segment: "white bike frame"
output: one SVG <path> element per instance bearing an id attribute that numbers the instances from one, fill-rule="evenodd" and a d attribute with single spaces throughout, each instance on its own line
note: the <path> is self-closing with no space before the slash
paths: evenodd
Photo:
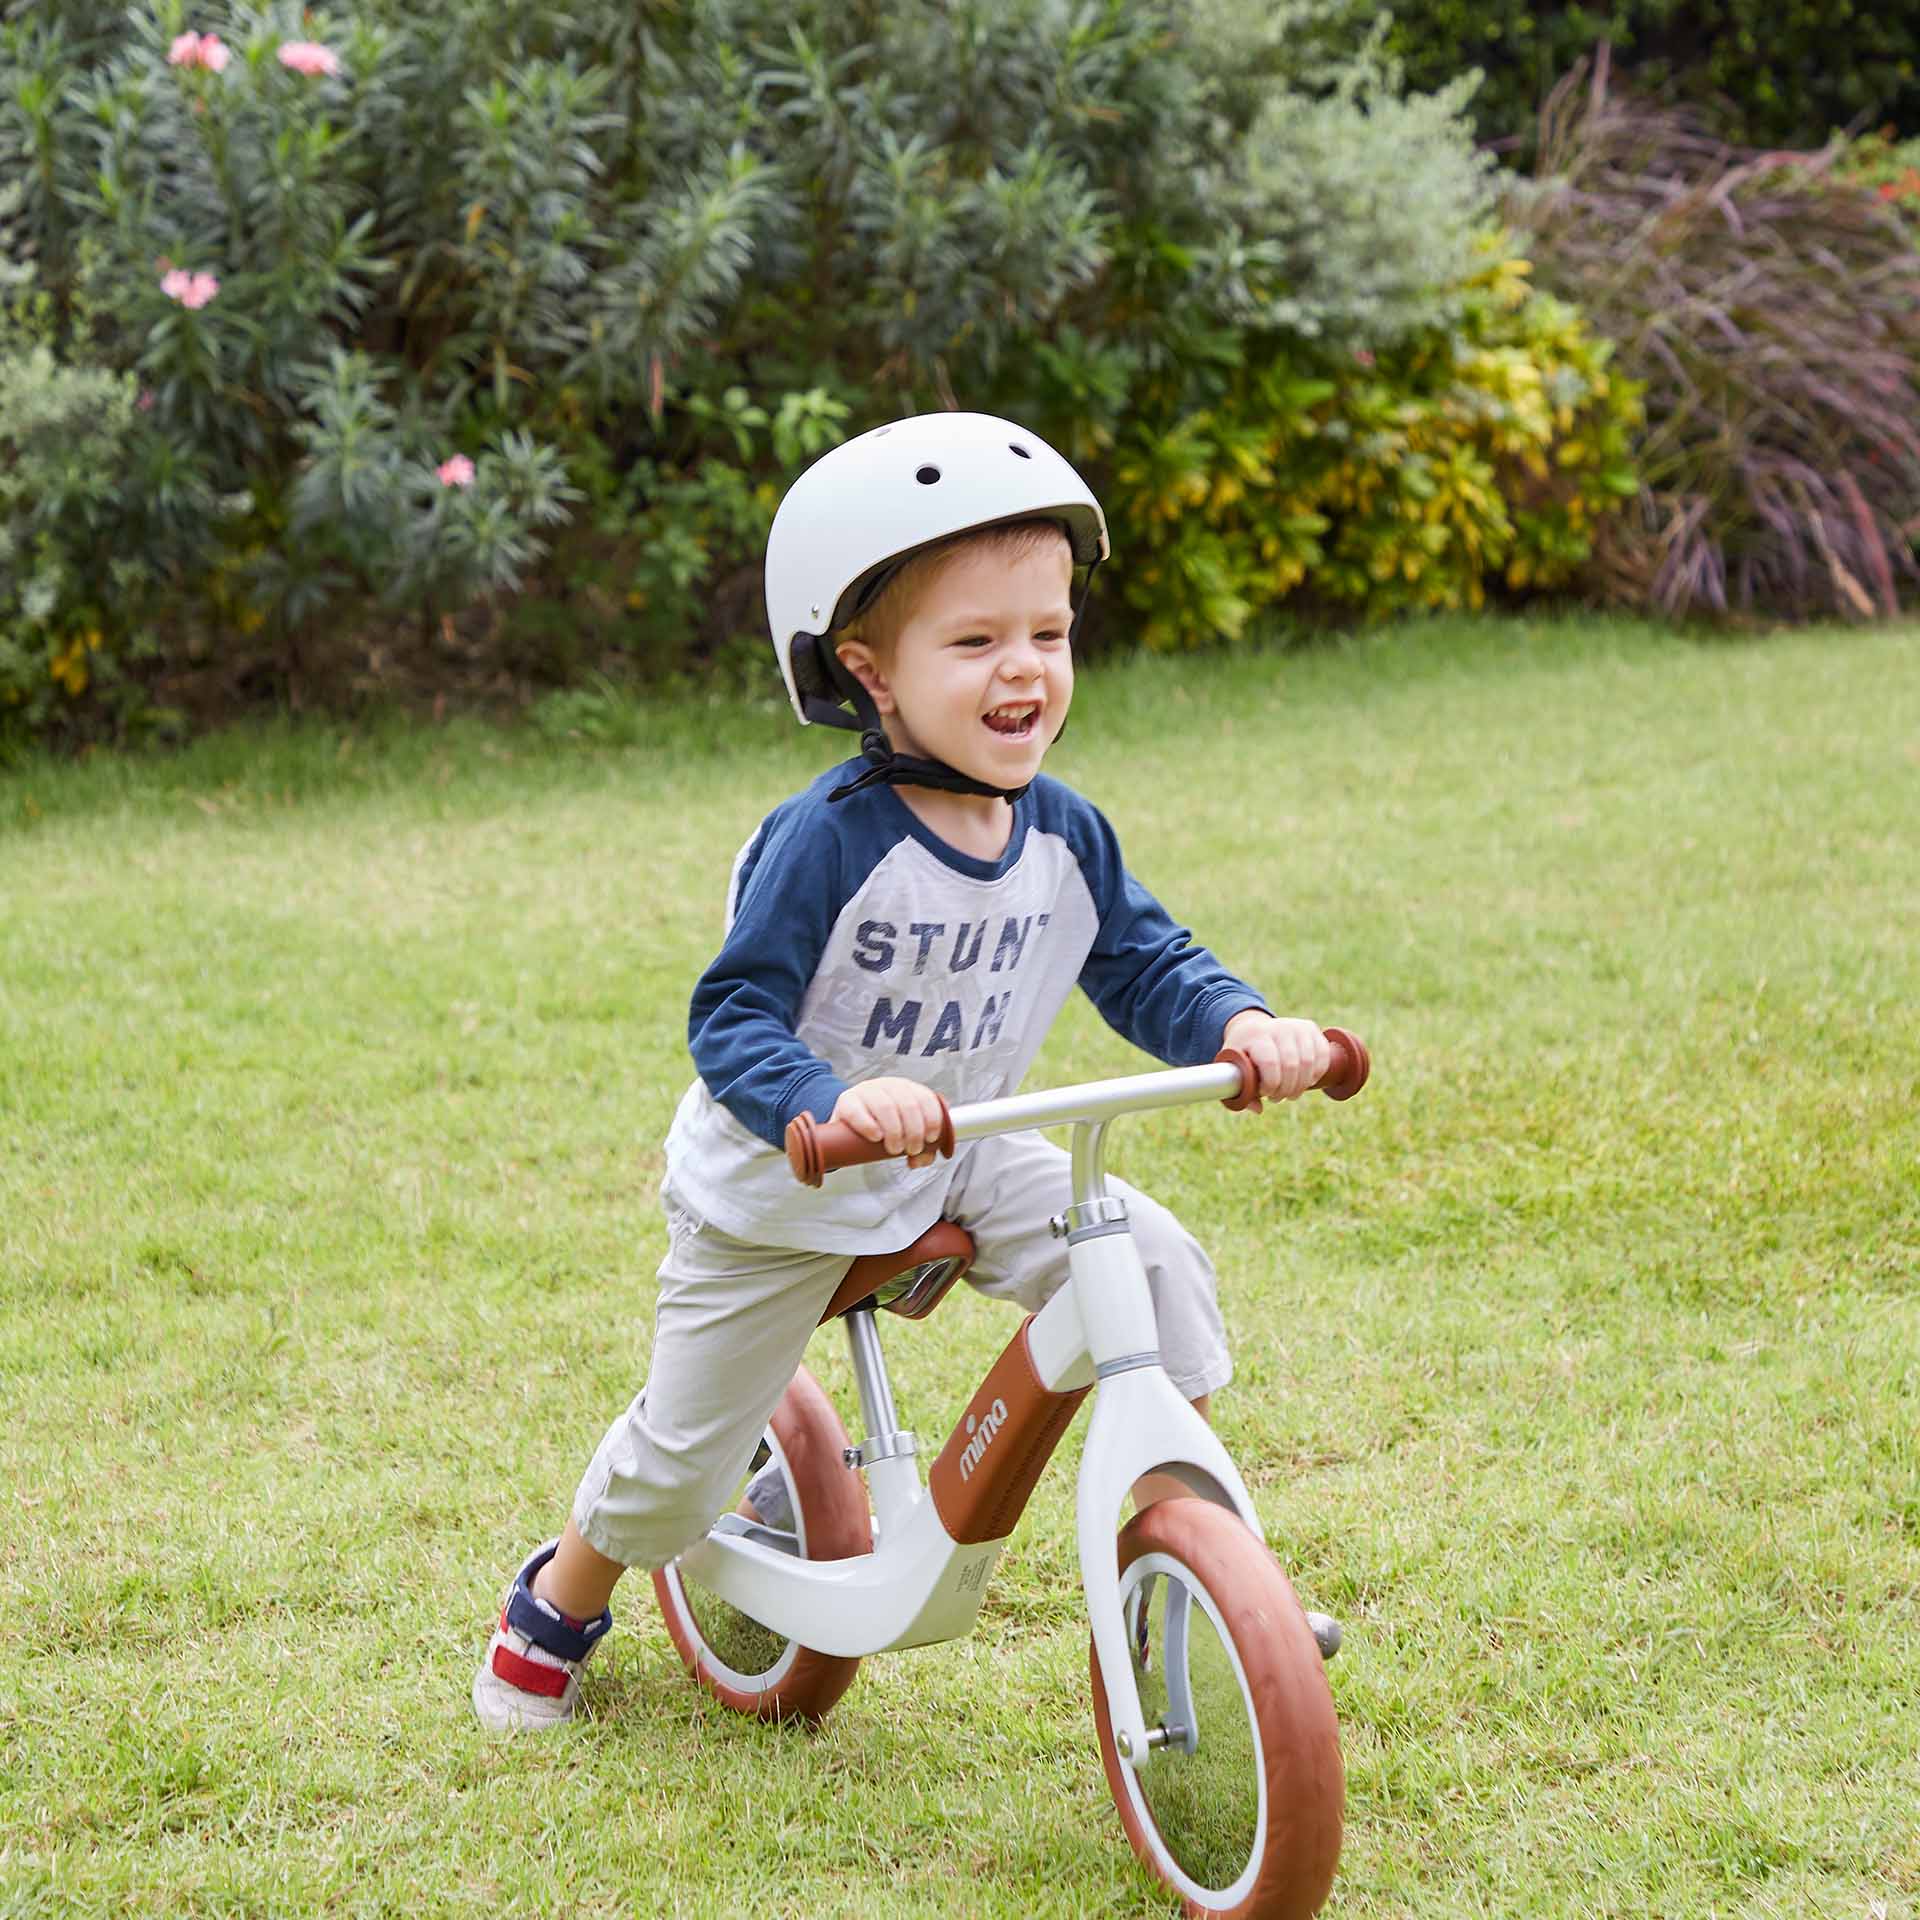
<path id="1" fill-rule="evenodd" d="M 1105 1126 L 1121 1114 L 1234 1097 L 1243 1086 L 1238 1065 L 1214 1063 L 1025 1094 L 951 1109 L 954 1141 L 1071 1123 L 1073 1202 L 1053 1224 L 1069 1243 L 1069 1282 L 1023 1326 L 973 1399 L 933 1470 L 931 1492 L 920 1483 L 914 1437 L 898 1426 L 871 1308 L 846 1316 L 868 1433 L 856 1455 L 866 1469 L 878 1526 L 873 1552 L 838 1560 L 801 1559 L 773 1533 L 729 1514 L 680 1558 L 679 1570 L 779 1634 L 825 1654 L 856 1656 L 959 1637 L 971 1629 L 990 1574 L 1046 1458 L 1089 1386 L 1095 1401 L 1077 1485 L 1077 1541 L 1087 1608 L 1119 1755 L 1137 1769 L 1168 1736 L 1145 1725 L 1126 1642 L 1114 1543 L 1123 1504 L 1138 1477 L 1155 1470 L 1173 1473 L 1195 1494 L 1229 1508 L 1265 1540 L 1245 1484 L 1216 1435 L 1170 1381 L 1162 1365 L 1148 1280 L 1120 1199 L 1107 1193 L 1103 1161 Z M 1018 1455 L 1037 1462 L 1023 1478 Z"/>

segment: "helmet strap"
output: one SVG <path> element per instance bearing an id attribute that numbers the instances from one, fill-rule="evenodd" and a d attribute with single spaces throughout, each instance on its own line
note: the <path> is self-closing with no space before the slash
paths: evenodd
<path id="1" fill-rule="evenodd" d="M 840 667 L 838 676 L 848 684 L 861 732 L 861 753 L 867 764 L 865 771 L 829 792 L 828 802 L 837 802 L 871 787 L 905 785 L 1017 801 L 1027 790 L 1027 785 L 1008 789 L 980 781 L 940 761 L 898 753 L 885 732 L 878 710 L 868 690 Z"/>
<path id="2" fill-rule="evenodd" d="M 862 732 L 862 754 L 869 764 L 864 772 L 828 793 L 830 804 L 877 785 L 910 786 L 1017 801 L 1029 790 L 1026 784 L 1015 788 L 998 787 L 975 779 L 942 762 L 897 753 L 883 731 L 875 727 Z"/>

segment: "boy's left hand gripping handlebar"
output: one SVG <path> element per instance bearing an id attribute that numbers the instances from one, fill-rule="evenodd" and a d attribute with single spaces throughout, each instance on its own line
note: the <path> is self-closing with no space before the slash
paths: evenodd
<path id="1" fill-rule="evenodd" d="M 804 1184 L 819 1188 L 827 1172 L 899 1157 L 882 1143 L 866 1139 L 844 1121 L 818 1122 L 811 1113 L 801 1112 L 789 1125 L 785 1135 L 787 1156 L 795 1177 Z M 936 1094 L 941 1110 L 941 1129 L 926 1143 L 944 1157 L 951 1158 L 955 1147 L 951 1113 L 945 1098 Z"/>

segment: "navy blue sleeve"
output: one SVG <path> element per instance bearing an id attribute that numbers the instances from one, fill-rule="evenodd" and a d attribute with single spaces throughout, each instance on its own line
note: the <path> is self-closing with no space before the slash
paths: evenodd
<path id="1" fill-rule="evenodd" d="M 1210 1061 L 1220 1049 L 1226 1024 L 1240 1010 L 1268 1008 L 1260 992 L 1229 971 L 1126 870 L 1115 831 L 1095 806 L 1054 782 L 1048 800 L 1065 805 L 1064 829 L 1093 897 L 1100 924 L 1079 981 L 1105 1020 L 1132 1043 L 1171 1066 Z"/>
<path id="2" fill-rule="evenodd" d="M 844 899 L 841 849 L 823 811 L 802 794 L 770 815 L 741 858 L 733 883 L 732 917 L 720 951 L 694 988 L 689 1019 L 689 1042 L 696 1069 L 710 1092 L 742 1125 L 777 1149 L 783 1147 L 786 1126 L 802 1109 L 827 1119 L 845 1083 L 796 1036 L 800 1009 Z"/>

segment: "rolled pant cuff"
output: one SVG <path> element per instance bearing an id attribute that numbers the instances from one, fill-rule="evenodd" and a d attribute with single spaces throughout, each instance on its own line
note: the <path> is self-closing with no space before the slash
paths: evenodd
<path id="1" fill-rule="evenodd" d="M 1230 1359 L 1223 1356 L 1195 1372 L 1187 1374 L 1168 1374 L 1180 1394 L 1190 1401 L 1209 1395 L 1229 1384 L 1233 1376 L 1233 1367 Z"/>
<path id="2" fill-rule="evenodd" d="M 576 1504 L 572 1514 L 573 1523 L 581 1538 L 596 1552 L 604 1557 L 630 1569 L 639 1564 L 625 1545 L 609 1535 L 603 1527 L 596 1524 L 588 1509 Z"/>

